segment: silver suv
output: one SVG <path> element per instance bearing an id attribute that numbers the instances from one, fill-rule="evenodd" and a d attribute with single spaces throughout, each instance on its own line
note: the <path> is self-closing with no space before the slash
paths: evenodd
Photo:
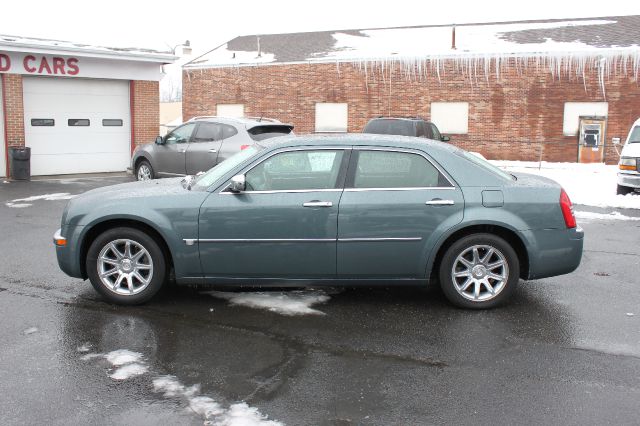
<path id="1" fill-rule="evenodd" d="M 164 137 L 158 136 L 153 144 L 146 144 L 137 146 L 132 156 L 131 167 L 138 181 L 162 177 L 193 175 L 206 171 L 236 153 L 250 146 L 257 141 L 291 134 L 293 129 L 292 125 L 282 123 L 276 120 L 258 117 L 231 118 L 208 116 L 194 118 L 174 129 Z"/>

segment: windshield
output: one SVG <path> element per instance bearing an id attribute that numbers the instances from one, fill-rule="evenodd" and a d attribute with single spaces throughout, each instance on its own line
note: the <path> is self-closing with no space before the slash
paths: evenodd
<path id="1" fill-rule="evenodd" d="M 629 139 L 627 143 L 631 144 L 632 143 L 640 143 L 640 126 L 635 126 L 637 127 L 634 127 L 629 136 Z"/>
<path id="2" fill-rule="evenodd" d="M 192 186 L 192 188 L 204 189 L 210 186 L 223 176 L 233 169 L 264 148 L 256 144 L 251 146 L 241 151 L 215 166 L 202 175 L 198 176 Z"/>
<path id="3" fill-rule="evenodd" d="M 416 131 L 414 128 L 414 123 L 408 120 L 386 119 L 376 119 L 368 122 L 363 130 L 363 133 L 396 135 L 407 136 L 416 136 Z"/>
<path id="4" fill-rule="evenodd" d="M 495 166 L 486 160 L 470 152 L 465 151 L 461 150 L 462 155 L 469 160 L 474 163 L 497 174 L 506 179 L 513 180 L 515 179 L 514 176 L 507 173 L 501 169 Z"/>

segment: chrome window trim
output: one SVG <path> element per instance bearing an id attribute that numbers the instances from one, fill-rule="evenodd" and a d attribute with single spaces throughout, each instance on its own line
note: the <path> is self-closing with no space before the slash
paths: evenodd
<path id="1" fill-rule="evenodd" d="M 353 146 L 353 150 L 364 151 L 377 151 L 396 152 L 413 154 L 422 156 L 427 161 L 443 176 L 444 176 L 451 186 L 451 188 L 447 187 L 435 187 L 407 188 L 410 189 L 455 189 L 456 186 L 442 168 L 428 157 L 425 153 L 419 150 L 392 147 L 372 146 Z M 369 190 L 372 188 L 345 188 L 345 191 L 351 189 L 358 189 Z M 375 188 L 375 190 L 392 190 L 395 188 Z"/>
<path id="2" fill-rule="evenodd" d="M 395 188 L 345 188 L 344 191 L 347 192 L 354 192 L 375 191 L 400 191 L 423 190 L 456 190 L 456 187 L 399 187 Z"/>
<path id="3" fill-rule="evenodd" d="M 236 174 L 246 174 L 270 158 L 278 154 L 287 152 L 304 151 L 333 150 L 331 151 L 346 150 L 351 150 L 353 146 L 335 146 L 337 147 L 326 146 L 318 147 L 306 145 L 307 146 L 291 147 L 278 149 L 266 156 L 259 162 L 253 165 L 250 165 Z M 265 194 L 282 193 L 293 193 L 316 192 L 320 191 L 323 192 L 342 191 L 344 188 L 316 189 L 281 190 L 259 191 L 244 191 L 240 193 L 236 193 L 228 192 L 227 190 L 229 186 L 225 185 L 222 190 L 218 192 L 218 194 L 231 195 L 259 193 Z"/>
<path id="4" fill-rule="evenodd" d="M 389 237 L 385 238 L 339 238 L 337 242 L 402 242 L 421 241 L 422 237 Z"/>

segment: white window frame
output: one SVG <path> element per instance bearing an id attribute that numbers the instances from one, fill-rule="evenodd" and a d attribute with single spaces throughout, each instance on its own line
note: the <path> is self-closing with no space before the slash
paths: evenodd
<path id="1" fill-rule="evenodd" d="M 431 120 L 438 128 L 441 134 L 468 134 L 469 110 L 469 102 L 431 102 Z"/>
<path id="2" fill-rule="evenodd" d="M 348 103 L 316 103 L 315 108 L 315 132 L 328 133 L 344 133 L 348 131 Z"/>
<path id="3" fill-rule="evenodd" d="M 577 136 L 579 131 L 579 116 L 593 116 L 608 117 L 608 102 L 564 102 L 563 125 L 563 136 Z"/>
<path id="4" fill-rule="evenodd" d="M 245 116 L 245 109 L 244 104 L 216 104 L 216 116 L 235 118 L 241 118 Z"/>

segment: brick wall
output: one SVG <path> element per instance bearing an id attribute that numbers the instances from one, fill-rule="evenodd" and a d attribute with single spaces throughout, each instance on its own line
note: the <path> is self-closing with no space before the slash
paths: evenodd
<path id="1" fill-rule="evenodd" d="M 3 97 L 5 105 L 6 134 L 5 136 L 6 142 L 9 147 L 20 147 L 25 145 L 24 125 L 23 91 L 22 80 L 22 76 L 17 74 L 2 74 L 3 84 Z"/>
<path id="2" fill-rule="evenodd" d="M 159 108 L 159 83 L 156 81 L 132 81 L 133 113 L 132 119 L 134 144 L 152 143 L 159 134 L 160 117 Z"/>
<path id="3" fill-rule="evenodd" d="M 315 123 L 315 102 L 346 102 L 349 106 L 348 132 L 359 132 L 370 118 L 378 116 L 420 116 L 429 119 L 431 102 L 469 101 L 469 130 L 467 135 L 451 135 L 453 143 L 466 149 L 477 151 L 492 159 L 537 160 L 540 156 L 547 161 L 577 161 L 577 137 L 562 136 L 564 102 L 609 102 L 606 161 L 613 164 L 619 159 L 611 143 L 611 137 L 625 137 L 631 125 L 640 115 L 640 86 L 633 79 L 613 70 L 606 84 L 606 100 L 602 95 L 596 72 L 588 73 L 586 80 L 553 77 L 545 67 L 516 67 L 514 62 L 507 62 L 498 75 L 492 72 L 487 81 L 481 68 L 476 78 L 462 72 L 454 63 L 446 65 L 441 75 L 441 82 L 432 74 L 425 80 L 405 75 L 397 64 L 393 71 L 369 71 L 366 76 L 358 66 L 350 64 L 292 64 L 183 71 L 183 119 L 187 120 L 194 116 L 215 114 L 217 103 L 244 103 L 246 115 L 271 117 L 294 124 L 297 134 L 314 132 Z"/>

